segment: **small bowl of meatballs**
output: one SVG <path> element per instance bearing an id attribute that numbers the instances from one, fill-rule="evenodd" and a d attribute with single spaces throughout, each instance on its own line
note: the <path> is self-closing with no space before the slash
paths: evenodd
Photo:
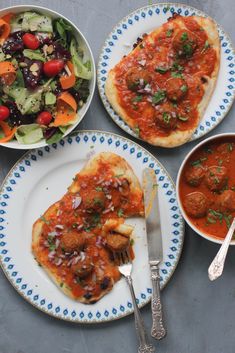
<path id="1" fill-rule="evenodd" d="M 179 170 L 176 185 L 178 202 L 183 216 L 186 221 L 194 231 L 203 237 L 213 242 L 221 244 L 225 237 L 235 215 L 235 133 L 228 133 L 224 134 L 216 135 L 205 140 L 200 143 L 191 150 L 185 158 Z M 231 241 L 231 245 L 235 245 L 235 235 Z"/>

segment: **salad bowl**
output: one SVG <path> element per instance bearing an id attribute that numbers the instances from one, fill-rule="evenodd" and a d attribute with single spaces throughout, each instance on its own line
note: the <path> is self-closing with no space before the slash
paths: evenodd
<path id="1" fill-rule="evenodd" d="M 38 148 L 56 142 L 70 133 L 81 121 L 89 108 L 94 92 L 96 79 L 94 58 L 90 47 L 86 39 L 79 29 L 66 17 L 50 9 L 33 5 L 21 5 L 0 9 L 0 18 L 10 22 L 12 41 L 23 40 L 24 50 L 22 50 L 23 60 L 17 51 L 7 51 L 12 44 L 8 45 L 7 38 L 4 53 L 3 48 L 4 44 L 0 47 L 0 65 L 5 62 L 14 64 L 21 76 L 22 87 L 18 88 L 17 75 L 14 84 L 5 85 L 3 80 L 1 96 L 6 100 L 1 100 L 0 105 L 6 105 L 10 113 L 9 118 L 1 121 L 0 138 L 0 146 L 16 149 L 25 149 Z M 41 77 L 38 84 L 33 87 L 34 82 L 33 71 L 35 64 L 41 66 Z M 47 71 L 45 66 L 53 62 L 63 63 L 58 75 L 53 75 L 54 66 Z M 75 86 L 63 87 L 61 79 L 71 77 L 73 73 Z M 4 141 L 4 126 L 9 130 L 15 131 L 14 137 L 8 141 Z M 40 47 L 33 51 L 33 47 L 30 43 L 30 35 L 40 41 Z M 66 99 L 61 102 L 58 120 L 56 118 L 58 104 L 63 92 Z M 66 111 L 66 119 L 70 119 L 68 124 L 62 111 L 68 103 L 69 112 Z M 31 76 L 33 80 L 28 85 L 27 80 Z M 73 100 L 74 105 L 67 101 L 68 97 Z M 24 72 L 27 68 L 25 62 L 30 64 L 28 71 Z M 48 114 L 43 116 L 44 112 L 49 113 L 49 121 L 47 122 Z M 35 102 L 42 105 L 35 108 Z M 41 99 L 38 103 L 37 98 L 39 93 Z M 54 52 L 49 52 L 52 47 Z M 6 55 L 2 60 L 1 55 Z M 13 18 L 9 19 L 9 13 Z M 51 37 L 47 38 L 48 32 Z"/>

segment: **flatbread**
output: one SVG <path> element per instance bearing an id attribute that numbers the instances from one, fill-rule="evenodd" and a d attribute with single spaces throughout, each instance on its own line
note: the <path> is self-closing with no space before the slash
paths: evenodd
<path id="1" fill-rule="evenodd" d="M 54 282 L 66 295 L 80 302 L 88 304 L 96 302 L 113 288 L 114 283 L 120 279 L 120 274 L 116 265 L 112 259 L 110 250 L 106 246 L 106 235 L 111 231 L 128 236 L 133 229 L 124 225 L 124 219 L 131 216 L 144 216 L 142 191 L 138 180 L 129 164 L 121 157 L 113 153 L 102 152 L 90 159 L 83 168 L 75 177 L 66 194 L 57 202 L 50 206 L 40 218 L 33 224 L 32 239 L 32 251 L 36 259 Z M 67 251 L 61 247 L 64 235 L 78 238 L 85 237 L 85 243 L 81 249 Z M 90 274 L 80 279 L 72 269 L 84 261 L 90 261 L 93 267 Z M 103 201 L 103 206 L 96 203 Z M 101 199 L 96 200 L 97 196 Z"/>
<path id="2" fill-rule="evenodd" d="M 193 16 L 185 18 L 176 14 L 166 23 L 149 34 L 143 37 L 142 42 L 116 65 L 114 68 L 109 71 L 105 86 L 105 92 L 108 100 L 113 108 L 117 113 L 129 126 L 135 132 L 139 131 L 139 137 L 151 144 L 158 146 L 169 147 L 173 147 L 181 145 L 190 139 L 204 114 L 216 85 L 220 63 L 220 45 L 219 36 L 216 24 L 212 19 L 197 16 Z M 157 83 L 161 90 L 165 89 L 161 75 L 154 73 L 153 66 L 153 59 L 148 56 L 148 52 L 152 45 L 162 52 L 156 57 L 155 66 L 164 66 L 175 60 L 176 55 L 172 44 L 177 33 L 182 30 L 186 30 L 196 36 L 197 39 L 202 41 L 200 30 L 204 37 L 204 48 L 201 43 L 192 56 L 186 59 L 178 58 L 180 65 L 183 69 L 181 73 L 183 78 L 187 84 L 200 85 L 200 88 L 204 93 L 194 112 L 188 113 L 189 119 L 184 125 L 181 120 L 176 124 L 181 125 L 169 131 L 159 129 L 159 126 L 149 128 L 149 125 L 155 125 L 154 112 L 155 107 L 151 102 L 151 98 L 154 92 L 142 94 L 142 101 L 133 103 L 133 107 L 138 107 L 136 111 L 132 109 L 132 102 L 143 90 L 134 93 L 130 91 L 125 83 L 125 78 L 129 70 L 135 67 L 139 70 L 143 69 L 143 64 L 146 60 L 144 67 L 154 78 L 155 84 L 159 77 L 162 81 Z M 198 31 L 191 31 L 189 27 L 189 20 L 198 26 Z M 167 81 L 172 74 L 172 68 L 168 72 L 163 74 Z M 212 69 L 207 75 L 208 67 L 208 60 L 213 56 L 211 63 Z M 184 104 L 183 100 L 187 100 L 190 93 L 187 93 L 185 97 L 178 103 L 178 107 Z M 162 35 L 166 40 L 162 45 L 157 42 Z M 173 31 L 172 40 L 166 36 L 169 31 Z M 167 96 L 159 105 L 166 102 L 169 103 Z M 190 62 L 192 63 L 192 69 L 187 74 Z M 138 118 L 138 108 L 143 110 Z M 172 108 L 177 114 L 178 108 Z M 153 115 L 152 120 L 148 116 Z M 168 56 L 174 56 L 172 59 Z M 196 92 L 192 95 L 196 96 Z"/>

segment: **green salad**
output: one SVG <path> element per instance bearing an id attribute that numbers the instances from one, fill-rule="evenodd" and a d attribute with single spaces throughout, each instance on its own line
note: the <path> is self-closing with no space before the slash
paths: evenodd
<path id="1" fill-rule="evenodd" d="M 49 16 L 29 11 L 18 14 L 7 14 L 0 19 L 0 144 L 15 139 L 21 144 L 33 144 L 45 139 L 48 144 L 55 142 L 61 139 L 69 127 L 77 122 L 79 109 L 85 104 L 90 93 L 89 86 L 92 75 L 90 60 L 85 60 L 83 46 L 75 37 L 73 27 L 64 18 L 53 19 Z"/>

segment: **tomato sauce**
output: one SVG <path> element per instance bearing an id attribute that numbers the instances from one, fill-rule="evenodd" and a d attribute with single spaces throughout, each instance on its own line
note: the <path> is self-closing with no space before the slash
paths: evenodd
<path id="1" fill-rule="evenodd" d="M 232 221 L 235 216 L 235 137 L 229 137 L 225 139 L 222 138 L 213 143 L 209 142 L 197 150 L 190 158 L 184 167 L 181 176 L 179 187 L 180 200 L 187 215 L 194 226 L 207 235 L 220 239 L 224 238 Z M 188 194 L 198 191 L 202 193 L 206 196 L 207 204 L 206 214 L 202 217 L 193 217 L 188 214 L 189 211 L 186 207 L 186 198 Z M 187 173 L 195 168 L 202 168 L 205 172 L 205 174 L 199 184 L 200 185 L 195 185 L 195 179 L 191 186 Z M 225 172 L 224 183 L 220 185 L 219 182 L 219 178 L 222 168 Z M 216 166 L 215 171 L 218 170 L 218 179 L 214 172 L 208 172 L 208 168 L 213 166 Z M 229 193 L 230 199 L 226 201 L 225 195 Z M 211 185 L 211 182 L 217 184 L 218 188 L 215 191 L 216 185 Z M 208 174 L 210 180 L 208 185 Z"/>
<path id="2" fill-rule="evenodd" d="M 208 45 L 208 38 L 206 33 L 192 17 L 180 17 L 184 22 L 187 29 L 195 35 L 197 42 L 197 47 L 193 54 L 190 58 L 185 59 L 177 57 L 173 44 L 174 33 L 181 30 L 178 24 L 171 20 L 162 26 L 162 32 L 144 37 L 142 43 L 128 56 L 123 58 L 119 64 L 115 67 L 115 84 L 118 91 L 118 97 L 119 103 L 131 119 L 129 123 L 134 131 L 142 138 L 148 140 L 148 137 L 154 136 L 168 136 L 173 132 L 163 128 L 156 121 L 156 109 L 166 108 L 178 116 L 187 116 L 187 120 L 177 119 L 177 125 L 175 129 L 181 131 L 196 128 L 199 117 L 197 107 L 203 98 L 204 92 L 203 83 L 201 78 L 206 75 L 210 76 L 214 69 L 217 56 L 215 50 Z M 164 91 L 166 81 L 172 77 L 172 75 L 180 76 L 185 80 L 188 86 L 188 91 L 184 98 L 175 104 L 169 101 L 167 98 L 156 106 L 152 105 L 151 96 L 160 90 Z M 134 92 L 129 89 L 126 80 L 127 73 L 131 68 L 135 68 L 147 70 L 151 75 L 151 94 L 146 92 L 140 93 L 142 91 Z M 159 73 L 155 68 L 162 67 L 168 69 L 164 72 Z"/>
<path id="3" fill-rule="evenodd" d="M 124 218 L 134 215 L 139 215 L 143 210 L 143 206 L 142 193 L 132 192 L 129 181 L 122 174 L 118 175 L 114 175 L 108 163 L 99 165 L 99 168 L 91 174 L 77 174 L 72 185 L 68 190 L 61 200 L 51 207 L 50 215 L 46 219 L 42 217 L 43 225 L 42 234 L 40 238 L 40 248 L 38 252 L 38 259 L 39 263 L 47 268 L 57 277 L 61 287 L 67 287 L 75 298 L 83 297 L 94 302 L 103 291 L 111 289 L 114 283 L 120 279 L 120 275 L 117 265 L 113 262 L 112 252 L 107 248 L 105 235 L 102 228 L 107 219 L 116 219 L 118 224 L 124 223 Z M 85 234 L 85 248 L 81 251 L 66 253 L 61 244 L 61 238 L 65 232 L 71 232 L 69 231 L 77 232 L 78 238 L 81 233 Z M 71 269 L 76 262 L 83 261 L 82 257 L 88 257 L 94 266 L 94 270 L 84 278 L 78 278 Z M 130 252 L 133 257 L 132 243 L 130 246 Z"/>

